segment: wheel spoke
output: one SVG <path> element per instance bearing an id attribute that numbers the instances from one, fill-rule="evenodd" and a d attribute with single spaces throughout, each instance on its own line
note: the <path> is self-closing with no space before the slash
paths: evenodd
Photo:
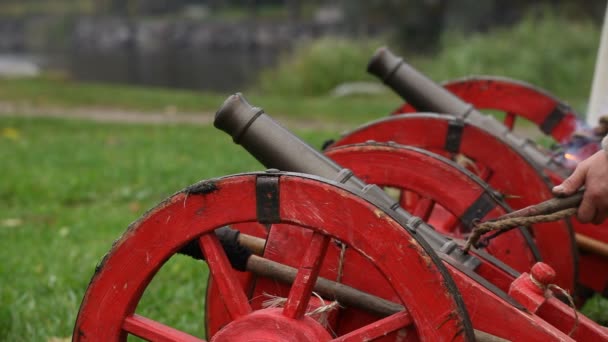
<path id="1" fill-rule="evenodd" d="M 366 341 L 370 341 L 384 336 L 390 333 L 408 326 L 413 323 L 411 317 L 407 311 L 402 311 L 352 331 L 349 333 L 332 340 L 332 342 L 345 342 Z"/>
<path id="2" fill-rule="evenodd" d="M 218 288 L 221 297 L 232 319 L 236 319 L 251 312 L 252 310 L 236 276 L 227 258 L 219 241 L 214 233 L 204 235 L 199 238 L 199 245 L 203 253 L 208 264 L 209 269 L 214 281 Z"/>
<path id="3" fill-rule="evenodd" d="M 325 256 L 330 238 L 326 235 L 314 233 L 311 242 L 304 256 L 286 302 L 283 313 L 287 317 L 298 319 L 304 315 L 306 309 L 320 270 L 323 260 Z"/>
<path id="4" fill-rule="evenodd" d="M 205 340 L 200 339 L 191 335 L 142 316 L 134 315 L 133 316 L 127 317 L 124 322 L 122 328 L 131 334 L 150 341 L 160 341 L 167 342 L 171 341 L 204 342 Z"/>
<path id="5" fill-rule="evenodd" d="M 409 212 L 413 212 L 417 203 L 419 199 L 419 195 L 413 191 L 403 190 L 401 194 L 400 200 L 400 204 L 402 208 L 403 208 Z"/>
<path id="6" fill-rule="evenodd" d="M 442 222 L 442 226 L 436 228 L 444 232 L 456 235 L 457 232 L 455 228 L 460 224 L 460 221 L 458 217 L 450 213 L 450 215 L 444 218 Z"/>
<path id="7" fill-rule="evenodd" d="M 413 211 L 413 215 L 420 217 L 422 220 L 427 221 L 429 218 L 432 212 L 435 202 L 429 198 L 421 198 L 418 202 L 414 210 Z"/>
<path id="8" fill-rule="evenodd" d="M 510 112 L 506 113 L 503 123 L 507 127 L 512 131 L 514 127 L 517 115 L 515 114 L 517 113 Z"/>
<path id="9" fill-rule="evenodd" d="M 480 172 L 478 176 L 485 182 L 489 184 L 489 182 L 492 177 L 494 173 L 492 169 L 491 170 L 488 166 L 484 166 L 483 170 Z"/>

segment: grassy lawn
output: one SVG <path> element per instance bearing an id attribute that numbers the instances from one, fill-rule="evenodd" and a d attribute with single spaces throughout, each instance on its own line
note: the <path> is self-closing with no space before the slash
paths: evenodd
<path id="1" fill-rule="evenodd" d="M 96 264 L 129 224 L 145 211 L 176 191 L 198 180 L 264 168 L 243 149 L 233 144 L 228 136 L 212 127 L 107 125 L 75 121 L 11 118 L 1 118 L 0 123 L 0 157 L 2 161 L 0 191 L 0 238 L 3 246 L 0 250 L 0 329 L 0 341 L 45 341 L 52 337 L 69 337 L 80 302 Z M 138 309 L 142 313 L 183 330 L 201 335 L 202 329 L 206 270 L 204 265 L 184 257 L 176 257 L 166 265 L 150 287 Z M 333 133 L 306 131 L 298 133 L 317 147 Z"/>
<path id="2" fill-rule="evenodd" d="M 48 106 L 64 108 L 76 108 L 89 107 L 162 112 L 170 111 L 187 112 L 203 112 L 214 113 L 229 93 L 214 93 L 172 89 L 111 84 L 77 82 L 53 77 L 38 77 L 40 78 L 8 79 L 0 79 L 0 101 L 24 104 L 42 107 Z M 388 89 L 386 92 L 379 95 L 364 95 L 344 97 L 318 96 L 296 96 L 274 95 L 270 92 L 265 94 L 250 92 L 243 92 L 248 100 L 254 105 L 263 107 L 269 114 L 299 119 L 323 120 L 346 123 L 359 124 L 376 118 L 395 109 L 402 101 Z"/>
<path id="3" fill-rule="evenodd" d="M 263 169 L 261 165 L 223 133 L 210 126 L 97 124 L 89 122 L 48 119 L 14 118 L 0 118 L 0 158 L 2 162 L 0 192 L 0 239 L 4 243 L 0 253 L 0 277 L 6 281 L 0 282 L 0 340 L 15 341 L 48 341 L 54 338 L 66 338 L 70 336 L 80 302 L 95 267 L 104 254 L 132 221 L 166 197 L 196 181 L 230 174 Z M 138 308 L 138 313 L 193 334 L 204 334 L 204 305 L 206 269 L 205 264 L 178 255 L 167 263 L 151 284 Z M 296 133 L 314 146 L 320 146 L 325 139 L 336 136 L 336 132 L 312 130 L 300 131 Z M 597 317 L 605 316 L 605 301 L 597 299 L 587 309 Z"/>

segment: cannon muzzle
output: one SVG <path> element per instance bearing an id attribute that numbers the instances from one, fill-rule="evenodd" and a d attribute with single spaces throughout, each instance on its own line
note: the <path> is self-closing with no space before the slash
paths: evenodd
<path id="1" fill-rule="evenodd" d="M 260 108 L 251 106 L 241 94 L 237 93 L 229 97 L 216 113 L 214 125 L 229 134 L 237 144 L 241 145 L 259 161 L 267 167 L 288 171 L 310 174 L 338 182 L 362 195 L 380 207 L 393 213 L 396 219 L 409 229 L 418 233 L 437 250 L 451 250 L 449 254 L 463 264 L 477 265 L 479 261 L 475 256 L 458 253 L 455 243 L 410 214 L 399 206 L 397 202 L 376 185 L 367 184 L 357 177 L 349 170 L 342 167 L 310 146 L 271 118 Z"/>
<path id="2" fill-rule="evenodd" d="M 405 100 L 407 101 L 419 111 L 428 111 L 440 113 L 447 113 L 465 116 L 476 110 L 471 104 L 465 102 L 418 71 L 408 64 L 401 58 L 395 55 L 387 47 L 381 47 L 375 53 L 369 63 L 367 68 L 368 72 L 378 77 L 386 84 Z"/>
<path id="3" fill-rule="evenodd" d="M 217 112 L 215 118 L 214 125 L 232 136 L 235 143 L 240 144 L 265 166 L 282 170 L 311 174 L 340 182 L 353 189 L 361 190 L 366 184 L 358 178 L 354 177 L 350 171 L 343 168 L 307 144 L 271 118 L 260 108 L 251 106 L 241 94 L 237 93 L 229 97 Z"/>

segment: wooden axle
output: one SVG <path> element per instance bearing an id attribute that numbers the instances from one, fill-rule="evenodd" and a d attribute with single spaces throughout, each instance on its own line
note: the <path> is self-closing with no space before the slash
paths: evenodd
<path id="1" fill-rule="evenodd" d="M 347 285 L 336 282 L 320 277 L 319 276 L 313 290 L 322 296 L 348 306 L 364 310 L 368 312 L 381 317 L 386 317 L 406 309 L 401 305 L 353 288 Z M 254 254 L 250 256 L 247 262 L 246 269 L 254 274 L 274 279 L 286 284 L 292 284 L 298 271 L 297 269 L 259 256 L 263 253 L 266 240 L 246 234 L 240 233 L 238 237 L 238 243 L 250 249 Z M 474 330 L 476 340 L 482 342 L 502 342 L 507 340 L 479 330 Z"/>
<path id="2" fill-rule="evenodd" d="M 575 239 L 578 247 L 582 250 L 608 259 L 608 243 L 603 242 L 578 233 L 575 234 Z"/>

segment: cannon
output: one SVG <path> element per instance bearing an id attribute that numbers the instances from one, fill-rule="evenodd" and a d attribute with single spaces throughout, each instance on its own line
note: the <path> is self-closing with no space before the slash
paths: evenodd
<path id="1" fill-rule="evenodd" d="M 463 253 L 456 238 L 449 238 L 401 208 L 398 201 L 387 195 L 377 185 L 368 185 L 348 170 L 311 148 L 279 125 L 258 108 L 251 107 L 238 95 L 230 98 L 218 112 L 215 123 L 266 165 L 290 171 L 307 172 L 311 175 L 273 170 L 225 177 L 197 183 L 171 196 L 130 226 L 98 266 L 82 303 L 73 334 L 74 340 L 124 340 L 130 334 L 150 340 L 201 340 L 138 314 L 137 304 L 154 275 L 171 256 L 179 252 L 195 256 L 191 249 L 194 245 L 208 264 L 212 278 L 209 290 L 222 305 L 207 304 L 207 322 L 218 330 L 207 333 L 210 341 L 247 341 L 258 339 L 274 341 L 451 340 L 473 340 L 498 341 L 502 338 L 557 340 L 581 339 L 608 340 L 607 332 L 585 317 L 575 318 L 572 309 L 551 295 L 542 285 L 553 280 L 551 268 L 543 264 L 536 264 L 529 273 L 521 274 L 484 251 L 474 249 L 471 254 Z M 451 162 L 424 151 L 392 145 L 369 144 L 333 150 L 330 155 L 339 159 L 352 152 L 392 148 L 446 165 Z M 241 231 L 228 239 L 219 235 L 225 225 L 263 232 L 263 238 L 240 239 Z M 260 293 L 284 298 L 280 307 L 264 307 L 259 298 Z M 327 313 L 324 323 L 313 317 L 327 308 L 332 299 L 345 306 Z M 452 167 L 467 181 L 475 180 L 463 168 Z M 542 287 L 517 285 L 530 282 L 530 274 Z M 336 268 L 342 261 L 343 267 L 342 279 L 336 279 Z M 490 192 L 479 183 L 477 191 Z M 249 249 L 253 240 L 258 247 Z M 389 157 L 398 154 L 390 150 Z"/>
<path id="2" fill-rule="evenodd" d="M 468 155 L 475 163 L 472 169 L 499 191 L 507 196 L 506 201 L 515 209 L 531 204 L 525 202 L 533 196 L 541 196 L 543 200 L 551 196 L 549 189 L 553 184 L 560 182 L 573 171 L 551 152 L 539 148 L 531 141 L 517 137 L 506 127 L 493 118 L 481 113 L 470 103 L 464 101 L 448 91 L 450 87 L 468 100 L 485 108 L 506 110 L 509 122 L 518 113 L 536 123 L 546 133 L 550 134 L 558 141 L 566 141 L 577 125 L 573 111 L 550 95 L 525 84 L 502 80 L 487 79 L 456 82 L 444 89 L 408 65 L 385 48 L 380 48 L 371 60 L 368 70 L 380 78 L 408 102 L 397 111 L 409 111 L 413 108 L 451 114 L 448 119 L 441 115 L 431 115 L 415 114 L 416 119 L 399 116 L 370 123 L 345 135 L 334 146 L 370 140 L 386 141 L 390 140 L 431 149 L 443 149 L 445 153 L 452 157 L 461 153 L 472 153 L 461 149 L 474 146 L 476 155 Z M 564 245 L 564 239 L 543 238 L 542 228 L 533 227 L 541 254 L 548 263 L 561 270 L 564 265 L 555 264 L 550 249 L 573 250 L 568 258 L 579 267 L 567 266 L 570 270 L 563 273 L 567 280 L 578 279 L 583 288 L 588 288 L 600 293 L 606 291 L 608 283 L 608 259 L 606 255 L 608 237 L 605 229 L 581 224 L 574 219 L 572 223 L 576 232 Z M 584 158 L 597 150 L 599 143 L 585 144 L 583 156 L 578 156 L 569 151 L 559 155 L 573 158 Z M 529 108 L 517 105 L 517 98 L 508 98 L 504 93 L 522 97 Z M 499 171 L 511 173 L 503 184 L 496 178 Z M 548 235 L 559 230 L 553 228 L 560 223 L 545 225 Z M 529 175 L 516 181 L 512 170 Z M 575 243 L 581 248 L 581 256 L 576 255 L 577 249 L 568 247 Z M 482 97 L 480 93 L 492 95 L 491 99 Z M 466 133 L 477 130 L 485 132 L 480 134 Z M 425 138 L 414 132 L 425 132 Z M 569 222 L 563 221 L 561 226 L 568 226 Z M 598 266 L 607 272 L 597 272 Z M 428 135 L 439 137 L 429 140 Z M 507 145 L 497 149 L 495 145 Z M 487 164 L 494 165 L 488 169 Z M 487 153 L 480 153 L 485 149 Z"/>
<path id="3" fill-rule="evenodd" d="M 578 118 L 578 114 L 568 105 L 546 91 L 525 82 L 504 77 L 488 76 L 474 76 L 445 82 L 440 85 L 463 101 L 468 103 L 480 110 L 496 110 L 504 113 L 503 124 L 512 131 L 520 117 L 529 121 L 537 126 L 542 133 L 551 137 L 556 141 L 562 143 L 567 142 L 582 125 Z M 393 114 L 409 113 L 418 111 L 409 103 L 405 103 L 394 111 Z"/>

